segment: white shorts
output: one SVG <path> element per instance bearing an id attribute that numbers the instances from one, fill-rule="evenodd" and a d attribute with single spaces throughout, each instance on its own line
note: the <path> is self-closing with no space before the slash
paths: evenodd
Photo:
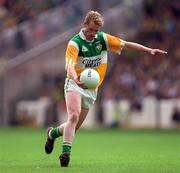
<path id="1" fill-rule="evenodd" d="M 82 100 L 81 107 L 85 109 L 90 109 L 90 108 L 94 103 L 97 97 L 97 92 L 96 90 L 92 90 L 84 89 L 78 86 L 75 81 L 71 80 L 73 79 L 66 78 L 65 82 L 64 89 L 65 94 L 70 91 L 75 91 L 81 94 L 82 98 Z"/>

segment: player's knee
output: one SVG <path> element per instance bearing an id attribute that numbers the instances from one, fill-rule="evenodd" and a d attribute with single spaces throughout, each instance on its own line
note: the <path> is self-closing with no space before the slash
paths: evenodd
<path id="1" fill-rule="evenodd" d="M 70 117 L 69 118 L 69 122 L 75 124 L 77 124 L 79 119 L 79 114 L 77 113 L 72 113 Z"/>

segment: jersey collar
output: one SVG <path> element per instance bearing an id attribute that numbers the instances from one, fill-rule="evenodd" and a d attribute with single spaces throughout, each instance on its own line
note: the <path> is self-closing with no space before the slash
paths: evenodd
<path id="1" fill-rule="evenodd" d="M 95 40 L 94 39 L 90 41 L 86 39 L 86 38 L 83 32 L 84 28 L 82 28 L 79 33 L 80 38 L 90 43 L 91 43 Z M 97 38 L 97 34 L 96 33 L 95 38 Z"/>

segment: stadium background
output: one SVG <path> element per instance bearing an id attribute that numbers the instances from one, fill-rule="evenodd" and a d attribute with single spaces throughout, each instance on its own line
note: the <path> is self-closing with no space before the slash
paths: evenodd
<path id="1" fill-rule="evenodd" d="M 47 126 L 54 126 L 66 120 L 66 111 L 63 92 L 63 86 L 65 77 L 64 66 L 64 55 L 67 42 L 72 35 L 79 31 L 84 15 L 91 9 L 100 11 L 104 15 L 105 23 L 103 31 L 119 36 L 123 39 L 140 43 L 149 47 L 158 48 L 168 51 L 167 56 L 151 56 L 145 53 L 140 53 L 132 51 L 124 51 L 118 56 L 109 52 L 109 65 L 105 81 L 99 90 L 99 95 L 96 103 L 87 118 L 82 130 L 76 135 L 76 139 L 73 145 L 72 156 L 72 161 L 68 169 L 62 169 L 62 172 L 95 172 L 109 172 L 143 173 L 147 172 L 162 173 L 180 173 L 179 162 L 180 157 L 179 152 L 180 140 L 179 136 L 180 118 L 180 34 L 180 24 L 179 20 L 180 8 L 180 0 L 75 0 L 0 0 L 0 169 L 0 173 L 25 172 L 59 172 L 58 159 L 60 148 L 61 139 L 57 141 L 53 154 L 49 156 L 44 154 L 45 130 Z"/>
<path id="2" fill-rule="evenodd" d="M 64 71 L 64 60 L 65 48 L 68 40 L 71 35 L 79 31 L 83 17 L 89 9 L 99 10 L 104 15 L 105 21 L 104 31 L 119 36 L 123 39 L 138 42 L 147 46 L 160 48 L 168 51 L 168 56 L 151 56 L 147 54 L 139 53 L 131 51 L 124 51 L 120 57 L 114 54 L 109 54 L 109 65 L 106 80 L 99 90 L 99 96 L 95 106 L 92 109 L 85 126 L 90 127 L 103 126 L 138 127 L 158 128 L 172 128 L 176 126 L 176 118 L 173 122 L 173 115 L 179 114 L 180 98 L 180 68 L 179 63 L 180 59 L 179 44 L 179 2 L 175 0 L 153 1 L 154 0 L 120 1 L 114 0 L 110 2 L 104 0 L 94 1 L 70 1 L 55 0 L 37 1 L 15 1 L 1 0 L 0 17 L 1 18 L 0 45 L 0 125 L 6 125 L 45 126 L 59 122 L 64 121 L 66 115 L 65 105 L 63 95 L 63 85 L 65 76 Z"/>

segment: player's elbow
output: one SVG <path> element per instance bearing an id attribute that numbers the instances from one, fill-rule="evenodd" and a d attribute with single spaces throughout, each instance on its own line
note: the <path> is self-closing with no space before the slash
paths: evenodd
<path id="1" fill-rule="evenodd" d="M 125 41 L 123 41 L 124 45 L 124 48 L 127 49 L 131 48 L 131 42 Z"/>

